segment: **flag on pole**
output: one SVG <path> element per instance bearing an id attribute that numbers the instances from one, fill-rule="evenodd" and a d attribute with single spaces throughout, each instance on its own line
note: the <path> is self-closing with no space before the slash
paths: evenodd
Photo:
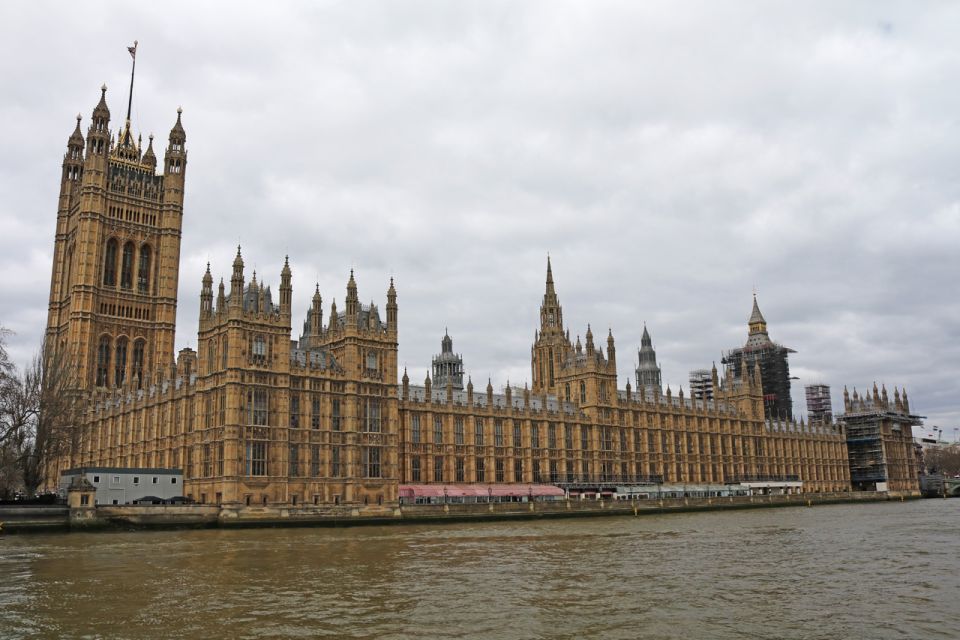
<path id="1" fill-rule="evenodd" d="M 135 60 L 137 46 L 139 42 L 135 41 L 133 46 L 131 47 L 127 47 L 128 51 L 133 59 Z"/>

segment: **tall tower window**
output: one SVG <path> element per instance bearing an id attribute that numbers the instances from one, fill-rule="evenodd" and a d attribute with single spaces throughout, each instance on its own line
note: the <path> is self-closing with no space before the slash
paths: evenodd
<path id="1" fill-rule="evenodd" d="M 63 287 L 61 295 L 68 294 L 70 290 L 72 267 L 74 252 L 74 248 L 71 246 L 67 254 L 65 269 L 65 276 L 63 282 Z"/>
<path id="2" fill-rule="evenodd" d="M 548 362 L 549 378 L 549 384 L 551 387 L 555 385 L 554 376 L 554 352 L 552 346 L 549 350 L 549 358 Z"/>
<path id="3" fill-rule="evenodd" d="M 248 441 L 246 445 L 246 475 L 257 476 L 266 475 L 267 467 L 267 442 L 263 441 Z"/>
<path id="4" fill-rule="evenodd" d="M 143 245 L 140 250 L 138 276 L 138 291 L 141 293 L 148 293 L 149 289 L 151 254 L 151 250 L 149 245 Z"/>
<path id="5" fill-rule="evenodd" d="M 363 431 L 372 432 L 380 432 L 381 428 L 381 415 L 379 398 L 363 398 L 359 399 L 361 427 Z"/>
<path id="6" fill-rule="evenodd" d="M 207 373 L 213 373 L 215 368 L 216 354 L 215 343 L 212 339 L 208 342 L 207 367 Z"/>
<path id="7" fill-rule="evenodd" d="M 262 364 L 266 359 L 266 341 L 262 335 L 256 335 L 252 341 L 251 350 L 253 362 Z"/>
<path id="8" fill-rule="evenodd" d="M 123 246 L 121 269 L 121 287 L 125 289 L 132 289 L 132 280 L 134 253 L 134 246 L 132 242 L 128 242 Z"/>
<path id="9" fill-rule="evenodd" d="M 112 238 L 106 244 L 103 275 L 103 284 L 106 286 L 116 286 L 116 266 L 118 245 L 116 240 Z"/>
<path id="10" fill-rule="evenodd" d="M 259 426 L 263 426 L 267 425 L 268 419 L 268 412 L 269 402 L 267 390 L 265 389 L 256 388 L 248 391 L 247 398 L 248 424 Z"/>
<path id="11" fill-rule="evenodd" d="M 363 447 L 361 453 L 362 473 L 364 477 L 377 478 L 381 477 L 381 451 L 379 447 Z"/>
<path id="12" fill-rule="evenodd" d="M 123 385 L 125 380 L 128 342 L 127 338 L 122 337 L 117 340 L 115 358 L 115 386 L 119 387 Z"/>
<path id="13" fill-rule="evenodd" d="M 134 342 L 131 374 L 136 377 L 137 383 L 137 387 L 141 389 L 143 382 L 143 367 L 145 344 L 145 340 L 139 339 Z"/>
<path id="14" fill-rule="evenodd" d="M 110 361 L 110 350 L 111 348 L 109 336 L 102 336 L 99 343 L 98 349 L 97 364 L 96 385 L 100 387 L 107 386 L 108 382 L 108 373 Z"/>

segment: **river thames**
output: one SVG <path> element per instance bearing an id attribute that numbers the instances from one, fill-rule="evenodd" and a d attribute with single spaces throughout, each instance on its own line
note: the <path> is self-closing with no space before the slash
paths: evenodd
<path id="1" fill-rule="evenodd" d="M 960 638 L 960 500 L 922 501 L 629 517 L 610 517 L 525 522 L 314 529 L 205 530 L 8 536 L 0 538 L 0 638 L 275 638 L 300 637 L 379 638 Z"/>

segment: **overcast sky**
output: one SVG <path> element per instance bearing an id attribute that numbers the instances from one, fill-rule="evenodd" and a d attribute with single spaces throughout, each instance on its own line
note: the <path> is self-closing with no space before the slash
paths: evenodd
<path id="1" fill-rule="evenodd" d="M 616 338 L 620 387 L 631 377 L 645 320 L 668 384 L 686 389 L 688 370 L 718 362 L 722 351 L 744 343 L 754 287 L 774 340 L 798 350 L 790 359 L 796 410 L 804 412 L 803 383 L 832 384 L 835 409 L 844 386 L 907 385 L 912 407 L 952 437 L 960 422 L 960 256 L 960 90 L 960 3 L 488 2 L 472 3 L 94 3 L 4 2 L 0 7 L 0 120 L 4 127 L 0 159 L 0 323 L 16 332 L 8 341 L 17 361 L 35 351 L 45 327 L 61 158 L 79 111 L 84 132 L 104 81 L 115 130 L 125 114 L 130 59 L 125 48 L 139 39 L 133 129 L 165 140 L 181 104 L 189 151 L 180 274 L 177 344 L 196 347 L 198 296 L 205 263 L 227 280 L 238 240 L 247 265 L 275 287 L 287 252 L 293 272 L 295 338 L 317 281 L 327 310 L 333 298 L 342 307 L 349 270 L 355 268 L 361 300 L 383 306 L 390 276 L 396 279 L 400 317 L 400 363 L 421 383 L 447 326 L 474 381 L 521 384 L 530 380 L 530 355 L 549 251 L 570 337 L 585 333 L 588 321 L 603 346 L 608 327 Z"/>

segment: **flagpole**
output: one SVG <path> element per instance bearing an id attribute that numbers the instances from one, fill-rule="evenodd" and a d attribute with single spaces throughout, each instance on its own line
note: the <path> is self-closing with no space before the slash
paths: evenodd
<path id="1" fill-rule="evenodd" d="M 126 119 L 127 124 L 129 129 L 131 115 L 132 99 L 132 94 L 134 81 L 136 56 L 136 50 L 138 43 L 135 39 L 133 48 L 127 48 L 130 52 L 133 60 L 132 65 L 130 87 L 128 102 L 128 109 Z"/>

